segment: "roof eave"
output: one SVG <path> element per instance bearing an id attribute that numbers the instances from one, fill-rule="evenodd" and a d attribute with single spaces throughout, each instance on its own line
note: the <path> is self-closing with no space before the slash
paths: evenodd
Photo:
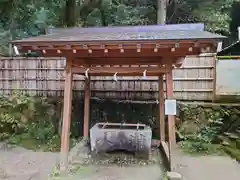
<path id="1" fill-rule="evenodd" d="M 54 40 L 55 41 L 47 40 L 43 41 L 43 40 L 30 41 L 24 40 L 19 40 L 11 41 L 11 43 L 16 45 L 25 44 L 45 43 L 43 44 L 47 43 L 63 44 L 65 43 L 78 43 L 82 44 L 87 43 L 85 44 L 97 43 L 101 42 L 102 43 L 109 43 L 107 42 L 114 43 L 123 43 L 130 42 L 128 43 L 135 42 L 140 42 L 145 43 L 163 41 L 199 41 L 217 41 L 219 42 L 226 38 L 227 37 L 221 37 L 217 38 L 189 38 L 181 39 L 148 39 L 124 40 L 102 40 L 84 41 L 72 40 L 70 41 L 66 40 L 62 40 L 58 41 Z"/>

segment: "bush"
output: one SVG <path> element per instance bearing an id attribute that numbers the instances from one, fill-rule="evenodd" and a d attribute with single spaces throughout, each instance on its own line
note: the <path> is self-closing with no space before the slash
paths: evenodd
<path id="1" fill-rule="evenodd" d="M 237 142 L 240 140 L 240 135 L 239 131 L 240 125 L 240 107 L 223 106 L 217 105 L 208 106 L 194 105 L 180 104 L 180 116 L 181 122 L 177 125 L 178 129 L 177 133 L 181 140 L 180 145 L 185 151 L 193 153 L 202 153 L 206 154 L 215 153 L 220 154 L 224 151 L 228 153 L 231 153 L 234 158 L 239 159 L 240 148 Z"/>
<path id="2" fill-rule="evenodd" d="M 22 133 L 25 129 L 27 124 L 33 119 L 34 113 L 34 102 L 32 98 L 28 96 L 22 95 L 19 93 L 15 92 L 10 96 L 6 96 L 2 95 L 0 98 L 0 126 L 1 138 L 3 139 L 12 135 L 13 134 L 17 134 Z"/>
<path id="3" fill-rule="evenodd" d="M 9 139 L 9 142 L 16 143 L 23 140 L 30 139 L 37 142 L 41 144 L 46 144 L 54 138 L 56 138 L 55 135 L 56 134 L 54 124 L 55 113 L 54 106 L 48 103 L 47 98 L 36 98 L 19 92 L 15 92 L 9 96 L 2 95 L 0 98 L 0 140 L 4 140 Z"/>

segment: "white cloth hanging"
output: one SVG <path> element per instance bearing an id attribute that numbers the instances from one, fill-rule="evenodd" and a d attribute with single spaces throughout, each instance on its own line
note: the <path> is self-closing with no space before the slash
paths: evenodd
<path id="1" fill-rule="evenodd" d="M 85 71 L 85 77 L 88 78 L 88 74 L 89 68 Z"/>
<path id="2" fill-rule="evenodd" d="M 116 72 L 113 77 L 114 80 L 117 81 L 117 72 Z"/>
<path id="3" fill-rule="evenodd" d="M 144 70 L 143 75 L 143 79 L 147 79 L 147 70 Z"/>
<path id="4" fill-rule="evenodd" d="M 20 54 L 18 50 L 17 46 L 12 47 L 14 48 L 14 51 L 16 55 L 19 55 Z"/>

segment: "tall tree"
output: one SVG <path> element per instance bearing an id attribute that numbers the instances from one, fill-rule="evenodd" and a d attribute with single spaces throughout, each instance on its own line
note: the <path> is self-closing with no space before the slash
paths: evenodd
<path id="1" fill-rule="evenodd" d="M 240 27 L 240 2 L 234 2 L 231 9 L 231 18 L 230 25 L 229 29 L 230 27 L 231 38 L 234 40 L 238 39 L 238 27 Z"/>
<path id="2" fill-rule="evenodd" d="M 76 7 L 76 0 L 66 0 L 65 11 L 66 11 L 65 14 L 65 18 L 66 26 L 68 27 L 72 27 L 76 25 L 76 13 L 75 15 Z"/>
<path id="3" fill-rule="evenodd" d="M 204 22 L 208 30 L 226 35 L 229 33 L 230 11 L 232 4 L 233 3 L 240 0 L 50 0 L 0 0 L 0 52 L 8 52 L 8 40 L 31 36 L 35 36 L 44 33 L 44 29 L 48 26 L 60 27 L 83 26 L 100 26 L 133 25 L 160 24 L 169 23 L 183 23 Z"/>
<path id="4" fill-rule="evenodd" d="M 158 7 L 157 14 L 157 24 L 164 24 L 166 23 L 167 9 L 167 0 L 157 0 L 158 5 L 157 9 Z"/>

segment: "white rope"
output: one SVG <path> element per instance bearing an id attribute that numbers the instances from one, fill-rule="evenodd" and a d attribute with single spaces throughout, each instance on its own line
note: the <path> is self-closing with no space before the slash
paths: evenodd
<path id="1" fill-rule="evenodd" d="M 138 100 L 140 101 L 136 100 L 121 100 L 111 99 L 111 102 L 122 103 L 138 104 L 157 104 L 160 102 L 157 100 Z M 104 102 L 108 100 L 106 99 L 96 97 L 91 97 L 92 100 L 97 100 L 95 101 Z"/>

